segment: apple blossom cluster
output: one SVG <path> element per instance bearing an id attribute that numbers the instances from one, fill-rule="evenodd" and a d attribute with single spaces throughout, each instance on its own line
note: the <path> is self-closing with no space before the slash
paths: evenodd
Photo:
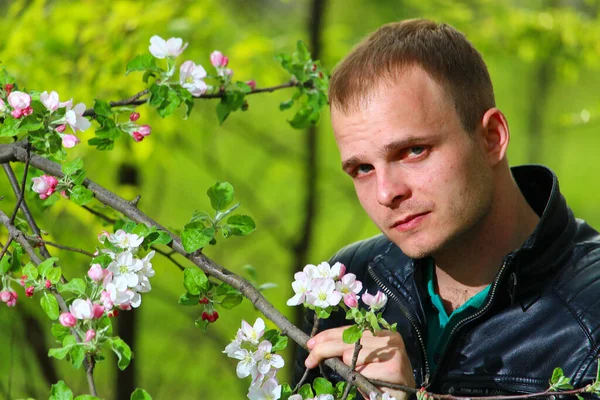
<path id="1" fill-rule="evenodd" d="M 252 326 L 245 321 L 242 321 L 242 326 L 237 332 L 234 340 L 227 346 L 223 352 L 229 357 L 239 360 L 236 370 L 236 374 L 240 378 L 252 377 L 252 381 L 249 390 L 248 397 L 250 400 L 279 399 L 281 395 L 282 386 L 278 384 L 276 376 L 277 371 L 284 366 L 284 361 L 282 357 L 272 352 L 273 345 L 270 341 L 263 338 L 265 331 L 265 322 L 259 317 Z"/>
<path id="2" fill-rule="evenodd" d="M 353 308 L 357 308 L 359 298 L 358 294 L 362 289 L 362 282 L 356 280 L 356 276 L 351 273 L 346 273 L 346 267 L 337 261 L 332 267 L 327 262 L 323 262 L 315 266 L 311 264 L 305 266 L 303 271 L 295 273 L 292 285 L 295 295 L 287 301 L 287 306 L 294 306 L 302 304 L 315 307 L 324 308 L 337 306 L 342 300 L 346 306 Z"/>
<path id="3" fill-rule="evenodd" d="M 129 120 L 125 123 L 118 124 L 120 129 L 129 134 L 133 138 L 135 142 L 141 142 L 143 139 L 151 134 L 151 128 L 148 124 L 140 125 L 135 123 L 140 117 L 140 113 L 136 112 L 132 112 L 129 116 Z"/>
<path id="4" fill-rule="evenodd" d="M 57 178 L 52 176 L 47 175 L 43 175 L 39 177 L 32 178 L 33 183 L 32 188 L 33 191 L 39 194 L 40 199 L 44 200 L 55 192 L 59 182 Z"/>
<path id="5" fill-rule="evenodd" d="M 155 35 L 150 38 L 149 52 L 157 59 L 167 59 L 168 70 L 161 84 L 166 84 L 173 75 L 175 71 L 174 60 L 177 56 L 181 55 L 188 45 L 188 43 L 184 44 L 182 39 L 173 37 L 165 40 L 159 36 Z M 191 60 L 187 60 L 180 65 L 179 84 L 193 96 L 198 97 L 214 88 L 205 82 L 205 78 L 211 78 L 203 66 Z M 220 51 L 216 50 L 210 54 L 210 61 L 212 65 L 216 70 L 216 77 L 221 84 L 227 84 L 233 75 L 233 71 L 227 67 L 230 59 Z M 256 87 L 256 82 L 253 80 L 245 82 L 253 91 Z"/>
<path id="6" fill-rule="evenodd" d="M 97 263 L 92 264 L 87 273 L 92 287 L 92 295 L 87 299 L 78 298 L 73 301 L 69 308 L 69 312 L 62 313 L 59 317 L 60 324 L 66 327 L 75 327 L 80 320 L 84 322 L 101 318 L 105 315 L 112 317 L 118 315 L 118 310 L 127 310 L 138 307 L 141 303 L 141 294 L 150 291 L 151 287 L 149 280 L 155 273 L 150 262 L 155 253 L 151 252 L 141 259 L 135 257 L 145 237 L 127 233 L 123 230 L 118 230 L 113 234 L 105 232 L 98 236 L 98 240 L 108 248 L 100 250 L 103 255 L 107 255 L 110 259 L 106 268 Z M 95 338 L 95 333 L 88 330 L 86 334 L 86 342 Z"/>

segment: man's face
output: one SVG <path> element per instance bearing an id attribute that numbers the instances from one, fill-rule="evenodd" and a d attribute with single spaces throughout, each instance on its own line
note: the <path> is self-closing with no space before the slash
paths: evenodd
<path id="1" fill-rule="evenodd" d="M 478 133 L 473 137 L 463 129 L 452 103 L 444 96 L 443 91 L 422 69 L 414 67 L 404 72 L 395 83 L 381 82 L 368 104 L 346 114 L 332 106 L 331 114 L 334 133 L 341 155 L 343 170 L 352 177 L 357 195 L 364 209 L 381 231 L 410 257 L 417 258 L 435 254 L 452 246 L 460 245 L 461 240 L 477 234 L 477 227 L 491 208 L 494 188 L 492 171 L 486 156 L 486 143 Z"/>

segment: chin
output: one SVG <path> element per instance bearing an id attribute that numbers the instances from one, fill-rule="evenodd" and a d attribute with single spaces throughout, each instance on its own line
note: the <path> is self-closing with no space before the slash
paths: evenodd
<path id="1" fill-rule="evenodd" d="M 416 240 L 417 238 L 412 237 L 407 239 L 407 238 L 400 239 L 392 236 L 387 237 L 393 242 L 401 249 L 404 254 L 413 259 L 418 259 L 426 257 L 431 256 L 437 252 L 441 247 L 439 243 L 431 242 L 424 242 Z"/>

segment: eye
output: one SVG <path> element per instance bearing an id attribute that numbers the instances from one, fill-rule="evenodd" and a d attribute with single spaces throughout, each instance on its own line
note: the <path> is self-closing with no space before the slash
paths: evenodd
<path id="1" fill-rule="evenodd" d="M 410 153 L 417 155 L 418 155 L 422 154 L 425 150 L 425 147 L 423 146 L 414 146 L 409 149 Z"/>
<path id="2" fill-rule="evenodd" d="M 373 170 L 373 166 L 369 164 L 362 164 L 358 166 L 355 171 L 355 175 L 362 175 L 367 174 L 371 171 Z"/>

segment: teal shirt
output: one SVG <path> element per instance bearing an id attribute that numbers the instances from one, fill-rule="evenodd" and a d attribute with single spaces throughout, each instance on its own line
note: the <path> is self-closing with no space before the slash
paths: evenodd
<path id="1" fill-rule="evenodd" d="M 483 304 L 490 289 L 490 285 L 472 297 L 460 307 L 453 311 L 451 315 L 447 314 L 440 296 L 436 291 L 436 286 L 435 266 L 433 262 L 429 262 L 425 267 L 424 276 L 426 288 L 434 308 L 426 307 L 427 327 L 427 356 L 432 374 L 437 367 L 437 362 L 448 340 L 450 333 L 456 324 L 463 319 L 473 314 L 479 310 Z"/>

